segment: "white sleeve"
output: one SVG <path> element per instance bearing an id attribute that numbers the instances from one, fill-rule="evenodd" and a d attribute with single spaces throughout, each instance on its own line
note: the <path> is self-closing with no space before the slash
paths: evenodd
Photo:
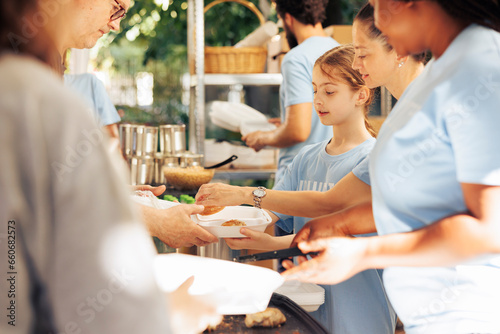
<path id="1" fill-rule="evenodd" d="M 38 62 L 26 57 L 8 55 L 0 57 L 0 149 L 2 155 L 0 162 L 0 249 L 4 255 L 0 261 L 1 268 L 5 268 L 7 256 L 3 234 L 7 232 L 7 221 L 13 221 L 23 233 L 17 235 L 15 264 L 12 269 L 16 271 L 16 326 L 7 325 L 7 320 L 0 323 L 0 333 L 20 333 L 35 332 L 34 282 L 40 282 L 45 310 L 56 333 L 119 333 L 126 334 L 149 333 L 170 333 L 165 297 L 154 282 L 152 262 L 155 252 L 152 240 L 139 219 L 125 183 L 124 170 L 105 149 L 106 138 L 96 123 L 86 111 L 85 104 L 71 90 L 64 88 L 60 79 Z M 5 289 L 0 295 L 0 301 L 4 306 L 8 297 Z"/>
<path id="2" fill-rule="evenodd" d="M 124 181 L 124 172 L 102 144 L 107 138 L 86 115 L 83 106 L 67 100 L 54 105 L 51 100 L 41 101 L 40 106 L 46 115 L 42 120 L 46 131 L 51 172 L 54 217 L 52 253 L 53 276 L 47 281 L 58 330 L 64 330 L 70 323 L 80 328 L 82 333 L 168 333 L 166 300 L 158 289 L 153 278 L 152 261 L 155 253 L 152 241 L 136 214 Z M 71 108 L 72 113 L 63 112 Z M 56 112 L 50 113 L 50 108 Z M 58 110 L 60 115 L 54 115 Z"/>

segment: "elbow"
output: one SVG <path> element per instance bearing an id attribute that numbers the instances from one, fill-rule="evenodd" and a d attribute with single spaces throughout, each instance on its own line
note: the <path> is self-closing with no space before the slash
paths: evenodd
<path id="1" fill-rule="evenodd" d="M 300 131 L 296 131 L 291 137 L 291 141 L 292 140 L 294 144 L 298 144 L 304 142 L 308 139 L 309 135 L 309 132 Z"/>
<path id="2" fill-rule="evenodd" d="M 489 244 L 488 250 L 489 248 L 488 252 L 494 253 L 496 254 L 500 254 L 500 226 L 495 226 L 494 228 L 490 229 L 491 230 L 486 233 L 486 238 L 488 239 L 487 244 L 488 246 Z"/>

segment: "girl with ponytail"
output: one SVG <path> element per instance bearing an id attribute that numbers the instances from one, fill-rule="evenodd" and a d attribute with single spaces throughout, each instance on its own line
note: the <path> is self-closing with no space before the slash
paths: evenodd
<path id="1" fill-rule="evenodd" d="M 311 201 L 306 194 L 326 192 L 354 169 L 370 152 L 375 142 L 375 132 L 366 119 L 374 93 L 366 85 L 358 71 L 352 68 L 355 53 L 353 45 L 342 45 L 328 51 L 317 59 L 313 68 L 312 79 L 312 86 L 314 93 L 314 107 L 323 125 L 332 127 L 332 139 L 304 147 L 297 155 L 273 190 L 267 190 L 267 195 L 261 200 L 264 207 L 268 197 L 280 197 L 285 213 L 294 209 L 294 202 L 287 202 L 290 197 L 300 198 L 307 203 Z M 332 333 L 357 334 L 361 333 L 380 334 L 394 333 L 395 315 L 382 287 L 380 273 L 375 270 L 368 270 L 339 285 L 333 286 L 322 286 L 325 290 L 325 302 L 313 315 Z M 275 250 L 290 247 L 294 235 L 275 237 L 242 227 L 241 232 L 248 238 L 236 239 L 226 239 L 226 243 L 233 249 L 248 249 Z M 198 199 L 207 189 L 211 198 L 222 193 L 231 194 L 233 200 L 252 203 L 251 190 L 247 187 L 207 184 L 200 192 Z M 299 231 L 309 220 L 303 216 L 269 212 L 276 224 L 288 232 Z M 217 187 L 218 191 L 209 191 L 213 187 Z"/>

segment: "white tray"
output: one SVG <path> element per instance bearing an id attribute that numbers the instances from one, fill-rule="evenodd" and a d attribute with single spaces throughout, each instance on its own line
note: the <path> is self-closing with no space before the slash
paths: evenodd
<path id="1" fill-rule="evenodd" d="M 284 278 L 275 271 L 266 268 L 229 261 L 182 254 L 163 254 L 157 256 L 155 260 L 155 278 L 161 290 L 168 292 L 172 292 L 191 276 L 196 277 L 188 292 L 193 295 L 199 296 L 204 301 L 214 306 L 218 313 L 231 315 L 255 313 L 265 310 L 274 290 L 283 284 Z"/>
<path id="2" fill-rule="evenodd" d="M 220 238 L 242 238 L 247 237 L 240 233 L 242 226 L 220 226 L 225 222 L 232 219 L 236 219 L 245 223 L 247 228 L 255 231 L 264 232 L 266 228 L 272 221 L 272 220 L 268 213 L 264 210 L 252 207 L 234 206 L 228 206 L 221 211 L 213 215 L 203 216 L 198 214 L 194 220 L 203 228 L 214 235 Z"/>

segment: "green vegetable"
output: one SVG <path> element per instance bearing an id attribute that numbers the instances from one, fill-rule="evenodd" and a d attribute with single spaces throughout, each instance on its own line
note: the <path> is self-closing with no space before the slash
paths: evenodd
<path id="1" fill-rule="evenodd" d="M 181 194 L 180 197 L 180 202 L 186 204 L 194 204 L 196 202 L 194 197 L 193 199 L 193 197 L 186 194 Z"/>
<path id="2" fill-rule="evenodd" d="M 174 197 L 176 196 L 168 195 L 164 195 L 163 198 L 163 200 L 175 202 L 179 202 L 178 198 Z"/>

